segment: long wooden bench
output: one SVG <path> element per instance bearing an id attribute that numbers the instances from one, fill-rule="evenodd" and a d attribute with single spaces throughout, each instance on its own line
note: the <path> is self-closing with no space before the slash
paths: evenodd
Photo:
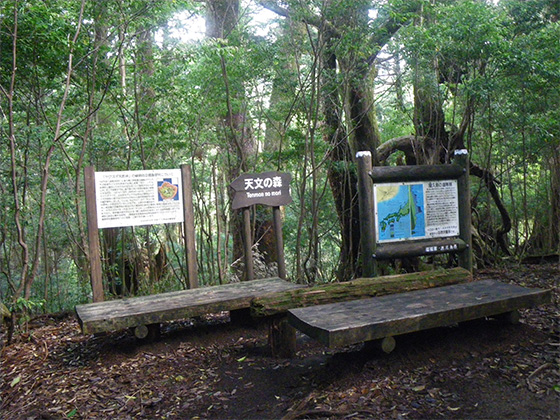
<path id="1" fill-rule="evenodd" d="M 448 326 L 460 322 L 510 313 L 522 308 L 527 308 L 551 302 L 551 290 L 525 288 L 492 280 L 473 282 L 357 300 L 288 310 L 288 321 L 291 325 L 330 348 L 334 348 L 379 339 L 383 340 L 383 349 L 389 353 L 394 347 L 394 336 L 437 327 Z"/>
<path id="2" fill-rule="evenodd" d="M 146 330 L 146 326 L 174 320 L 187 318 L 225 311 L 233 311 L 249 308 L 252 300 L 256 297 L 304 287 L 278 278 L 269 278 L 237 283 L 172 292 L 80 305 L 76 306 L 76 312 L 83 334 L 91 334 L 131 328 L 137 328 L 137 335 L 142 336 Z"/>

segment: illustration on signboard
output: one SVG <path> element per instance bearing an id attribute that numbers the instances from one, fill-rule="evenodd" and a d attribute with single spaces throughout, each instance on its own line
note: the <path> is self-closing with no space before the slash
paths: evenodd
<path id="1" fill-rule="evenodd" d="M 162 180 L 157 182 L 158 188 L 158 201 L 179 200 L 178 191 L 178 184 L 172 184 L 172 178 L 165 178 Z"/>
<path id="2" fill-rule="evenodd" d="M 424 195 L 423 184 L 382 184 L 375 187 L 376 217 L 379 238 L 378 241 L 389 241 L 409 239 L 418 239 L 426 236 L 425 226 Z"/>

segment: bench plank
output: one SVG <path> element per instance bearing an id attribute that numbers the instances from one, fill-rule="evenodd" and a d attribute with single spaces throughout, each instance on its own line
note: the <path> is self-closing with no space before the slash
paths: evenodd
<path id="1" fill-rule="evenodd" d="M 165 293 L 139 297 L 128 298 L 76 306 L 76 311 L 83 334 L 90 334 L 146 325 L 203 315 L 205 314 L 249 308 L 252 299 L 258 296 L 304 287 L 278 278 L 269 278 L 244 282 Z"/>
<path id="2" fill-rule="evenodd" d="M 290 324 L 304 333 L 331 348 L 343 346 L 426 329 L 452 325 L 456 323 L 504 313 L 551 302 L 551 290 L 531 289 L 491 280 L 473 282 L 370 298 L 362 300 L 329 304 L 313 307 L 293 309 L 288 311 L 288 320 Z"/>

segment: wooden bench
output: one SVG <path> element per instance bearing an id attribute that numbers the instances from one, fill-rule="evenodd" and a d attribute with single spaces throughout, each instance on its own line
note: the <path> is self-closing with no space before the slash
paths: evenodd
<path id="1" fill-rule="evenodd" d="M 551 302 L 551 290 L 525 288 L 492 280 L 485 280 L 364 299 L 288 310 L 288 323 L 310 337 L 332 348 L 375 340 L 381 340 L 383 350 L 390 353 L 395 345 L 394 336 L 437 327 L 448 326 L 460 322 L 515 312 L 519 309 L 531 307 Z"/>
<path id="2" fill-rule="evenodd" d="M 146 337 L 148 331 L 147 326 L 169 321 L 225 311 L 233 311 L 249 308 L 252 300 L 256 297 L 303 287 L 278 278 L 270 278 L 244 282 L 172 292 L 80 305 L 76 306 L 76 312 L 83 334 L 91 334 L 131 328 L 135 328 L 135 334 L 140 338 Z"/>

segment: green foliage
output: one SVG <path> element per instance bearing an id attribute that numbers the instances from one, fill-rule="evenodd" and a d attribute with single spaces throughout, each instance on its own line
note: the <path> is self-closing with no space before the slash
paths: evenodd
<path id="1" fill-rule="evenodd" d="M 25 326 L 26 330 L 28 323 L 31 319 L 32 315 L 43 309 L 45 305 L 46 301 L 43 299 L 27 299 L 20 297 L 16 301 L 11 307 L 11 312 L 16 315 L 19 324 Z"/>
<path id="2" fill-rule="evenodd" d="M 352 135 L 343 104 L 346 85 L 365 83 L 363 68 L 377 58 L 376 98 L 362 97 L 374 109 L 383 141 L 414 133 L 413 84 L 419 80 L 430 81 L 432 94 L 440 96 L 450 134 L 463 123 L 463 116 L 473 109 L 465 136 L 472 160 L 490 171 L 498 178 L 501 196 L 514 221 L 510 242 L 520 244 L 530 236 L 536 222 L 551 217 L 543 203 L 551 201 L 552 156 L 560 143 L 560 89 L 558 2 L 551 0 L 484 2 L 472 0 L 448 1 L 282 1 L 294 16 L 291 20 L 279 16 L 265 37 L 250 22 L 257 3 L 243 4 L 238 26 L 222 40 L 186 41 L 171 36 L 173 26 L 185 21 L 177 15 L 203 17 L 204 2 L 139 0 L 87 2 L 77 43 L 70 45 L 78 25 L 80 2 L 56 0 L 48 2 L 17 1 L 17 68 L 12 110 L 7 103 L 13 64 L 14 2 L 0 3 L 0 220 L 0 297 L 7 302 L 37 260 L 30 298 L 19 303 L 22 309 L 70 310 L 75 303 L 89 301 L 89 272 L 83 185 L 83 166 L 93 165 L 97 171 L 169 168 L 185 163 L 193 165 L 197 243 L 202 285 L 227 281 L 233 256 L 229 183 L 239 164 L 224 117 L 231 111 L 241 119 L 243 137 L 255 141 L 246 167 L 256 172 L 276 169 L 293 173 L 292 202 L 285 210 L 284 235 L 289 274 L 298 280 L 333 280 L 338 261 L 341 238 L 336 208 L 327 179 L 328 159 L 331 149 L 321 99 L 328 88 L 336 92 L 341 131 Z M 146 294 L 185 287 L 182 241 L 177 227 L 135 228 L 120 236 L 113 249 L 120 262 L 127 258 L 149 266 L 148 258 L 163 245 L 167 250 L 166 272 L 155 280 L 152 266 L 140 273 L 139 293 Z M 500 218 L 482 184 L 473 187 L 477 211 L 490 233 L 496 231 Z M 321 62 L 327 25 L 315 25 L 318 19 L 333 25 L 336 41 L 331 52 L 338 58 L 336 70 L 327 76 Z M 42 183 L 47 153 L 51 153 L 43 234 L 38 239 Z M 71 51 L 73 64 L 67 100 L 61 109 Z M 392 27 L 404 25 L 378 56 L 379 49 Z M 103 266 L 122 283 L 120 266 Z M 14 127 L 15 154 L 10 153 L 9 124 Z M 61 137 L 53 138 L 57 122 L 61 128 Z M 25 260 L 21 242 L 25 242 L 29 254 Z M 49 296 L 45 303 L 35 296 Z M 401 160 L 394 154 L 391 165 Z M 18 215 L 22 234 L 18 237 Z"/>

